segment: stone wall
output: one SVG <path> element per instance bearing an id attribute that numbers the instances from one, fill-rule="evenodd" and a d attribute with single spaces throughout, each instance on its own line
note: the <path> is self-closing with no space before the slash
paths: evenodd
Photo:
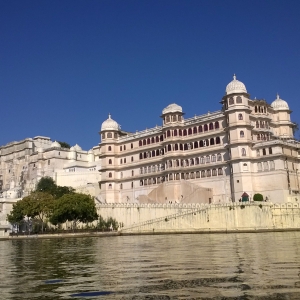
<path id="1" fill-rule="evenodd" d="M 241 231 L 270 230 L 293 229 L 300 229 L 300 205 L 297 203 L 272 204 L 267 202 L 261 203 L 238 203 L 213 205 L 203 204 L 102 204 L 98 206 L 98 212 L 103 218 L 112 217 L 125 225 L 121 232 L 128 233 L 171 232 L 208 232 Z"/>

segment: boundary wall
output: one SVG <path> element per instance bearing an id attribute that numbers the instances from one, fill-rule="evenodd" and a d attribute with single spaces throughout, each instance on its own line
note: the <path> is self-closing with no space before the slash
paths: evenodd
<path id="1" fill-rule="evenodd" d="M 213 204 L 125 204 L 101 204 L 97 206 L 99 215 L 100 213 L 103 218 L 114 217 L 118 222 L 123 223 L 124 227 L 120 228 L 121 233 L 127 234 L 150 233 L 203 232 L 257 231 L 280 230 L 300 230 L 300 204 L 296 203 L 288 203 L 276 204 L 265 202 L 260 203 L 252 202 L 250 203 L 235 203 Z"/>

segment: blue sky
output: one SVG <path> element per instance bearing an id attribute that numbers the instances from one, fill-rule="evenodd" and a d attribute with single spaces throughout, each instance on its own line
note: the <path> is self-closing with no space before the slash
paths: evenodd
<path id="1" fill-rule="evenodd" d="M 232 79 L 233 72 L 245 84 L 252 98 L 265 98 L 269 104 L 275 99 L 277 91 L 293 110 L 292 121 L 300 123 L 300 109 L 298 88 L 300 84 L 300 1 L 267 0 L 263 1 L 231 0 L 222 1 L 124 0 L 18 1 L 0 0 L 0 76 L 1 126 L 0 145 L 38 135 L 48 136 L 53 140 L 65 141 L 73 145 L 77 143 L 86 151 L 100 142 L 99 132 L 102 122 L 107 119 L 108 113 L 127 131 L 143 130 L 161 124 L 160 114 L 163 108 L 174 102 L 182 106 L 187 118 L 220 109 L 219 102 L 224 94 L 226 86 Z"/>

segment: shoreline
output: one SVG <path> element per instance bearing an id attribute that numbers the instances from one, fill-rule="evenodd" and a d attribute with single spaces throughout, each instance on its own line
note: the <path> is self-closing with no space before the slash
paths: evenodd
<path id="1" fill-rule="evenodd" d="M 191 231 L 187 230 L 161 231 L 148 232 L 150 231 L 138 232 L 124 232 L 120 231 L 108 232 L 101 232 L 97 233 L 93 232 L 89 233 L 71 233 L 49 234 L 45 235 L 41 234 L 29 235 L 9 236 L 5 237 L 0 237 L 0 241 L 15 240 L 21 240 L 44 239 L 78 238 L 91 237 L 106 237 L 125 236 L 148 235 L 159 235 L 182 234 L 222 234 L 245 233 L 255 233 L 278 232 L 283 232 L 300 231 L 300 228 L 261 228 L 259 229 L 246 229 L 224 230 L 197 230 Z"/>

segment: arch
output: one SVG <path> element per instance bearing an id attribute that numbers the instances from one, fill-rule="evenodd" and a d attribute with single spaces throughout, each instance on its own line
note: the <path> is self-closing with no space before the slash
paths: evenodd
<path id="1" fill-rule="evenodd" d="M 209 140 L 207 138 L 205 141 L 205 146 L 209 146 L 210 144 L 209 145 Z"/>
<path id="2" fill-rule="evenodd" d="M 205 157 L 203 156 L 201 157 L 200 158 L 200 163 L 203 164 L 205 163 Z"/>
<path id="3" fill-rule="evenodd" d="M 147 141 L 147 145 L 151 143 L 150 138 L 148 138 Z"/>
<path id="4" fill-rule="evenodd" d="M 195 173 L 193 172 L 191 172 L 190 177 L 191 179 L 195 179 Z"/>
<path id="5" fill-rule="evenodd" d="M 152 150 L 152 157 L 155 157 L 155 150 Z"/>
<path id="6" fill-rule="evenodd" d="M 180 174 L 178 173 L 176 173 L 176 180 L 180 180 Z"/>
<path id="7" fill-rule="evenodd" d="M 112 183 L 108 184 L 108 189 L 112 189 L 112 184 L 110 184 Z"/>
<path id="8" fill-rule="evenodd" d="M 272 147 L 269 147 L 269 154 L 272 154 Z"/>
<path id="9" fill-rule="evenodd" d="M 216 162 L 216 155 L 214 154 L 212 155 L 211 156 L 211 162 Z"/>
<path id="10" fill-rule="evenodd" d="M 184 150 L 188 150 L 188 144 L 186 144 L 188 143 L 184 144 Z"/>
<path id="11" fill-rule="evenodd" d="M 142 140 L 139 141 L 139 146 L 142 146 Z"/>
<path id="12" fill-rule="evenodd" d="M 170 137 L 171 134 L 170 130 L 167 130 L 167 137 Z"/>
<path id="13" fill-rule="evenodd" d="M 143 159 L 143 154 L 141 152 L 139 155 L 140 160 L 141 159 Z"/>
<path id="14" fill-rule="evenodd" d="M 123 162 L 123 159 L 120 159 L 120 164 L 124 163 Z"/>
<path id="15" fill-rule="evenodd" d="M 112 138 L 112 133 L 110 132 L 108 133 L 107 134 L 107 138 Z"/>
<path id="16" fill-rule="evenodd" d="M 180 160 L 178 158 L 176 161 L 176 167 L 180 167 Z"/>
<path id="17" fill-rule="evenodd" d="M 176 115 L 173 115 L 172 117 L 172 121 L 175 122 L 176 122 Z"/>
<path id="18" fill-rule="evenodd" d="M 262 150 L 263 155 L 266 155 L 266 149 L 264 147 Z"/>
<path id="19" fill-rule="evenodd" d="M 218 168 L 218 175 L 223 175 L 223 169 L 222 168 Z"/>
<path id="20" fill-rule="evenodd" d="M 230 96 L 228 104 L 231 105 L 235 104 L 234 103 L 234 99 L 235 98 L 231 97 Z"/>
<path id="21" fill-rule="evenodd" d="M 247 163 L 244 163 L 243 166 L 243 171 L 248 171 L 248 167 Z"/>
<path id="22" fill-rule="evenodd" d="M 211 170 L 209 170 L 211 169 L 207 170 L 206 175 L 207 177 L 211 177 Z"/>
<path id="23" fill-rule="evenodd" d="M 112 163 L 112 159 L 109 159 L 108 163 L 111 165 Z"/>
<path id="24" fill-rule="evenodd" d="M 108 146 L 108 151 L 111 151 L 112 149 L 112 147 L 110 146 Z"/>
<path id="25" fill-rule="evenodd" d="M 194 127 L 193 129 L 193 133 L 196 134 L 197 132 L 197 127 Z"/>
<path id="26" fill-rule="evenodd" d="M 160 141 L 163 141 L 164 140 L 163 135 L 160 135 Z"/>
<path id="27" fill-rule="evenodd" d="M 173 133 L 175 137 L 176 135 L 177 137 L 177 129 L 175 129 Z"/>
<path id="28" fill-rule="evenodd" d="M 242 151 L 242 156 L 246 156 L 246 149 L 244 148 L 242 148 L 241 153 Z"/>
<path id="29" fill-rule="evenodd" d="M 183 144 L 180 144 L 179 147 L 180 150 L 183 151 Z"/>
<path id="30" fill-rule="evenodd" d="M 199 157 L 196 157 L 195 160 L 195 165 L 199 165 L 200 159 L 199 161 Z"/>
<path id="31" fill-rule="evenodd" d="M 236 103 L 242 103 L 242 99 L 241 96 L 238 96 L 236 99 Z"/>
<path id="32" fill-rule="evenodd" d="M 182 131 L 183 130 L 179 129 L 179 136 L 182 136 Z"/>
<path id="33" fill-rule="evenodd" d="M 200 178 L 200 172 L 198 171 L 196 171 L 196 178 Z"/>
<path id="34" fill-rule="evenodd" d="M 107 177 L 112 178 L 112 174 L 113 173 L 109 172 L 109 176 Z"/>
<path id="35" fill-rule="evenodd" d="M 198 127 L 198 132 L 201 133 L 203 132 L 203 129 L 201 125 Z"/>
<path id="36" fill-rule="evenodd" d="M 146 145 L 147 143 L 146 139 L 143 140 L 143 145 Z"/>
<path id="37" fill-rule="evenodd" d="M 178 149 L 178 144 L 175 144 L 175 151 L 179 150 Z"/>
<path id="38" fill-rule="evenodd" d="M 145 151 L 143 156 L 145 157 L 143 158 L 147 158 L 147 153 Z"/>
<path id="39" fill-rule="evenodd" d="M 192 128 L 189 128 L 188 131 L 188 135 L 191 135 L 192 133 Z"/>
<path id="40" fill-rule="evenodd" d="M 217 170 L 216 169 L 212 169 L 212 176 L 217 176 Z"/>
<path id="41" fill-rule="evenodd" d="M 260 122 L 256 121 L 256 128 L 259 128 L 259 123 Z"/>
<path id="42" fill-rule="evenodd" d="M 193 166 L 194 164 L 194 159 L 192 157 L 190 160 L 190 166 Z"/>
<path id="43" fill-rule="evenodd" d="M 187 130 L 185 128 L 183 131 L 183 136 L 187 136 Z"/>
<path id="44" fill-rule="evenodd" d="M 205 178 L 206 177 L 206 173 L 205 170 L 202 170 L 201 173 L 201 178 Z"/>
<path id="45" fill-rule="evenodd" d="M 204 147 L 204 143 L 202 139 L 199 144 L 200 148 L 203 147 Z"/>
<path id="46" fill-rule="evenodd" d="M 157 144 L 159 141 L 159 136 L 155 136 L 157 137 L 155 139 Z"/>
<path id="47" fill-rule="evenodd" d="M 217 161 L 222 161 L 222 157 L 221 153 L 218 153 L 217 156 Z"/>
<path id="48" fill-rule="evenodd" d="M 206 163 L 210 163 L 210 156 L 208 154 L 206 157 Z"/>
<path id="49" fill-rule="evenodd" d="M 238 116 L 238 120 L 243 120 L 243 114 L 239 113 Z"/>
<path id="50" fill-rule="evenodd" d="M 156 152 L 156 156 L 159 156 L 160 152 L 159 154 L 159 149 L 157 149 Z"/>
<path id="51" fill-rule="evenodd" d="M 204 126 L 204 132 L 208 131 L 208 125 L 206 123 Z"/>
<path id="52" fill-rule="evenodd" d="M 213 123 L 210 123 L 209 126 L 209 130 L 213 130 L 214 128 L 214 127 Z"/>
<path id="53" fill-rule="evenodd" d="M 220 127 L 219 122 L 217 120 L 215 123 L 215 129 L 219 129 Z"/>
<path id="54" fill-rule="evenodd" d="M 244 138 L 244 131 L 240 131 L 240 138 Z"/>
<path id="55" fill-rule="evenodd" d="M 220 144 L 220 137 L 216 137 L 216 144 Z"/>
<path id="56" fill-rule="evenodd" d="M 198 148 L 198 141 L 195 141 L 194 143 L 194 147 L 195 149 Z"/>
<path id="57" fill-rule="evenodd" d="M 167 151 L 171 151 L 171 146 L 170 143 L 167 147 Z"/>
<path id="58" fill-rule="evenodd" d="M 151 143 L 155 143 L 155 138 L 153 136 L 151 139 Z"/>
<path id="59" fill-rule="evenodd" d="M 214 138 L 211 138 L 210 141 L 210 145 L 214 145 L 215 143 L 215 142 Z"/>

